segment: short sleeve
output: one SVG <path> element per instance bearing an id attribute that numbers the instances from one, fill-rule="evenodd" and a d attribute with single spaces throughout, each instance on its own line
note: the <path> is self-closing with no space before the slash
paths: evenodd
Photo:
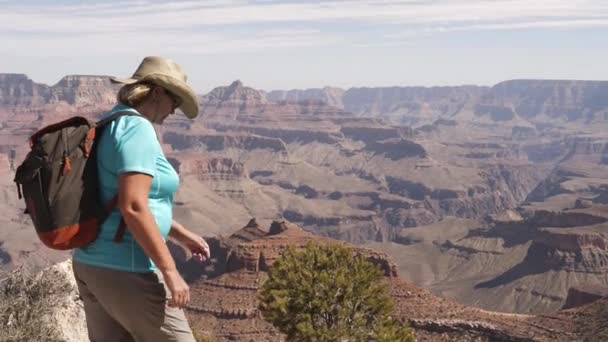
<path id="1" fill-rule="evenodd" d="M 119 127 L 121 133 L 117 134 L 115 163 L 117 174 L 129 172 L 135 172 L 144 173 L 154 177 L 156 166 L 156 159 L 161 148 L 154 128 L 150 122 L 143 118 L 131 116 L 120 118 L 125 121 L 124 127 L 120 122 Z"/>

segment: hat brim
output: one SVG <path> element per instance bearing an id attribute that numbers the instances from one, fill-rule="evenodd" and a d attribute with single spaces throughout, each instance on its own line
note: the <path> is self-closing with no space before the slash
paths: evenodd
<path id="1" fill-rule="evenodd" d="M 137 83 L 138 82 L 148 82 L 162 87 L 179 97 L 181 100 L 181 104 L 179 108 L 188 118 L 193 119 L 198 115 L 199 109 L 199 105 L 198 98 L 190 86 L 183 81 L 164 74 L 152 73 L 154 74 L 149 74 L 140 79 L 129 78 L 123 79 L 112 77 L 110 78 L 110 82 L 128 85 Z"/>

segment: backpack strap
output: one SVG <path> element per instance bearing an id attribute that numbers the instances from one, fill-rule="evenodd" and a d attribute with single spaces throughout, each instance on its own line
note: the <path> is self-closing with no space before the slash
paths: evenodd
<path id="1" fill-rule="evenodd" d="M 137 116 L 142 117 L 150 121 L 148 117 L 139 113 L 129 110 L 121 110 L 123 111 L 118 111 L 105 118 L 101 120 L 96 123 L 96 127 L 102 127 L 123 116 Z"/>
<path id="2" fill-rule="evenodd" d="M 121 216 L 120 222 L 119 224 L 113 240 L 114 242 L 119 243 L 121 242 L 125 233 L 126 229 L 126 222 L 125 222 L 123 217 Z M 108 203 L 105 208 L 107 214 L 109 214 L 118 203 L 118 195 L 115 195 Z"/>
<path id="3" fill-rule="evenodd" d="M 122 242 L 122 240 L 126 230 L 126 223 L 122 217 L 121 215 L 121 219 L 118 227 L 113 240 L 114 242 L 118 243 Z"/>
<path id="4" fill-rule="evenodd" d="M 102 128 L 113 121 L 123 116 L 137 116 L 142 117 L 150 121 L 148 117 L 139 113 L 129 110 L 121 110 L 123 111 L 118 111 L 105 118 L 101 120 L 96 123 L 96 127 Z M 126 230 L 126 223 L 121 215 L 120 222 L 114 237 L 113 241 L 119 244 L 122 240 Z M 115 195 L 106 206 L 106 213 L 108 214 L 117 206 L 118 202 L 118 195 Z"/>

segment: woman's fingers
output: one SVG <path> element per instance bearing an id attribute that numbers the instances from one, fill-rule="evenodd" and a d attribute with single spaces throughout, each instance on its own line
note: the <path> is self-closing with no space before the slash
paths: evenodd
<path id="1" fill-rule="evenodd" d="M 204 253 L 206 258 L 209 258 L 210 256 L 210 250 L 208 245 L 206 241 L 201 237 L 202 246 L 203 252 Z"/>
<path id="2" fill-rule="evenodd" d="M 204 261 L 204 258 L 202 254 L 197 252 L 196 252 L 191 256 L 196 259 L 200 261 Z"/>
<path id="3" fill-rule="evenodd" d="M 193 257 L 202 262 L 206 260 L 207 258 L 206 253 L 199 252 L 195 252 L 194 254 L 193 252 Z"/>
<path id="4" fill-rule="evenodd" d="M 181 308 L 185 306 L 189 303 L 190 299 L 189 292 L 187 291 L 188 292 L 183 292 L 175 294 L 172 298 L 169 303 L 169 306 Z"/>
<path id="5" fill-rule="evenodd" d="M 204 261 L 209 258 L 210 258 L 210 251 L 209 247 L 207 243 L 202 237 L 198 236 L 197 236 L 192 247 L 191 248 L 191 253 L 192 251 L 194 257 L 194 255 L 199 255 L 203 258 L 198 260 Z"/>
<path id="6" fill-rule="evenodd" d="M 210 258 L 210 249 L 208 243 L 200 236 L 189 231 L 183 238 L 180 242 L 192 253 L 192 257 L 202 262 Z"/>
<path id="7" fill-rule="evenodd" d="M 189 301 L 190 297 L 189 292 L 189 287 L 182 278 L 176 270 L 173 270 L 164 274 L 165 280 L 168 287 L 171 293 L 171 299 L 169 302 L 169 306 L 176 307 L 182 307 L 186 305 Z"/>

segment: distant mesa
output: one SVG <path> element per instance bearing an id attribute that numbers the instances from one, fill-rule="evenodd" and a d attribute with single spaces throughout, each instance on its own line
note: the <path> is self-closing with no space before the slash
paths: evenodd
<path id="1" fill-rule="evenodd" d="M 11 106 L 41 106 L 53 103 L 62 102 L 72 105 L 110 105 L 115 102 L 117 86 L 113 86 L 109 81 L 109 76 L 75 75 L 69 75 L 64 77 L 56 84 L 52 86 L 36 83 L 29 79 L 26 75 L 20 74 L 0 74 L 0 105 Z"/>
<path id="2" fill-rule="evenodd" d="M 337 108 L 345 108 L 342 99 L 345 91 L 341 88 L 329 87 L 325 87 L 321 89 L 291 90 L 287 91 L 279 90 L 272 91 L 267 94 L 268 99 L 274 102 L 279 102 L 283 101 L 287 102 L 298 103 L 303 101 L 316 100 Z"/>
<path id="3" fill-rule="evenodd" d="M 549 118 L 557 119 L 563 121 L 592 121 L 596 119 L 595 114 L 608 108 L 608 102 L 605 95 L 608 91 L 608 81 L 537 80 L 512 80 L 499 83 L 492 87 L 490 91 L 483 96 L 477 108 L 478 114 L 488 113 L 496 120 L 509 120 L 517 116 L 534 121 Z"/>
<path id="4" fill-rule="evenodd" d="M 203 97 L 202 101 L 214 103 L 232 101 L 253 104 L 251 103 L 260 104 L 269 103 L 264 93 L 253 88 L 245 87 L 240 80 L 236 80 L 228 86 L 219 87 L 215 88 L 209 93 Z"/>

